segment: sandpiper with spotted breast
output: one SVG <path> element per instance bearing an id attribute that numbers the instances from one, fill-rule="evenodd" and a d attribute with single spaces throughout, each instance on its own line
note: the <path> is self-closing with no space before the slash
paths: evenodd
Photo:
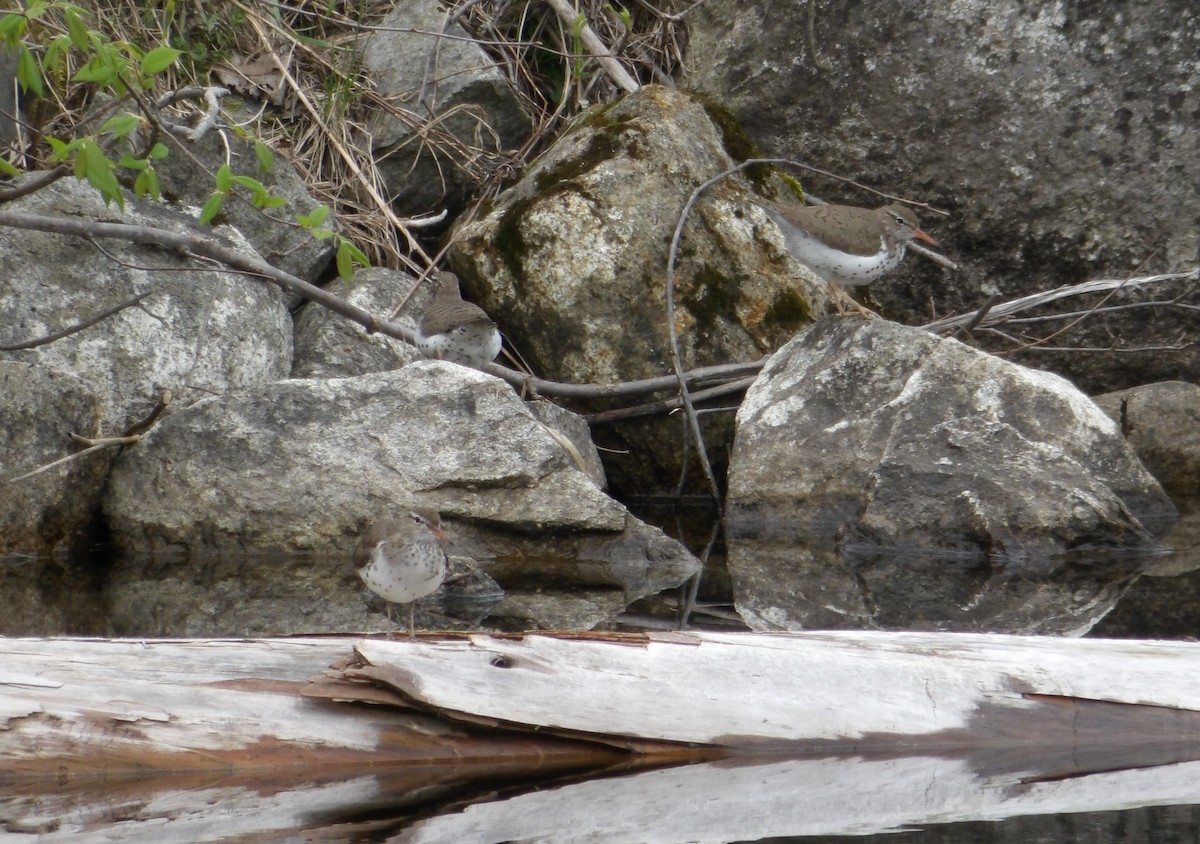
<path id="1" fill-rule="evenodd" d="M 759 205 L 783 232 L 789 252 L 831 285 L 860 286 L 868 284 L 896 268 L 904 258 L 907 245 L 916 239 L 936 247 L 938 242 L 920 228 L 917 216 L 909 209 L 895 203 L 875 209 L 845 205 L 787 207 L 760 200 Z"/>
<path id="2" fill-rule="evenodd" d="M 414 602 L 434 592 L 441 586 L 447 571 L 447 558 L 440 541 L 448 538 L 441 528 L 441 520 L 438 511 L 422 507 L 414 507 L 402 521 L 378 523 L 360 541 L 355 554 L 355 562 L 360 577 L 368 587 L 387 602 L 385 610 L 388 619 L 392 622 L 392 603 L 407 604 L 409 638 L 415 638 L 414 615 Z"/>

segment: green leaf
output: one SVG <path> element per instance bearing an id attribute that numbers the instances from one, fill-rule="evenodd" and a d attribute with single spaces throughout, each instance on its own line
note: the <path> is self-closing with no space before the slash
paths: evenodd
<path id="1" fill-rule="evenodd" d="M 316 228 L 322 225 L 328 217 L 329 213 L 329 208 L 324 205 L 319 205 L 306 217 L 299 218 L 305 227 Z"/>
<path id="2" fill-rule="evenodd" d="M 349 241 L 342 240 L 337 250 L 336 257 L 336 264 L 339 276 L 343 279 L 348 280 L 352 278 L 354 274 L 354 267 L 353 256 L 349 246 Z"/>
<path id="3" fill-rule="evenodd" d="M 53 40 L 47 48 L 42 61 L 43 67 L 47 73 L 53 75 L 62 72 L 66 54 L 70 49 L 70 42 L 67 37 L 63 36 Z"/>
<path id="4" fill-rule="evenodd" d="M 46 136 L 45 140 L 51 148 L 53 160 L 60 161 L 64 160 L 70 154 L 71 150 L 67 143 L 51 136 Z"/>
<path id="5" fill-rule="evenodd" d="M 282 207 L 286 205 L 287 201 L 284 197 L 276 195 L 271 195 L 266 197 L 263 207 L 272 209 Z"/>
<path id="6" fill-rule="evenodd" d="M 90 82 L 102 85 L 109 85 L 116 77 L 113 66 L 103 61 L 97 56 L 78 70 L 72 80 L 79 82 Z"/>
<path id="7" fill-rule="evenodd" d="M 127 136 L 135 130 L 141 125 L 141 120 L 137 115 L 131 114 L 121 114 L 111 118 L 102 126 L 101 131 L 106 131 L 110 132 L 117 138 L 123 138 Z"/>
<path id="8" fill-rule="evenodd" d="M 251 177 L 238 175 L 232 177 L 232 182 L 254 192 L 261 192 L 265 193 L 265 186 L 259 181 Z"/>
<path id="9" fill-rule="evenodd" d="M 217 171 L 215 179 L 216 189 L 222 193 L 225 193 L 231 190 L 233 185 L 233 174 L 230 168 L 227 164 L 222 164 Z"/>
<path id="10" fill-rule="evenodd" d="M 369 267 L 370 263 L 369 259 L 365 253 L 349 240 L 342 238 L 340 239 L 341 245 L 339 248 L 345 248 L 349 250 L 355 262 L 365 267 Z"/>
<path id="11" fill-rule="evenodd" d="M 27 29 L 26 16 L 14 14 L 7 14 L 0 18 L 0 36 L 8 46 L 15 47 L 19 44 Z"/>
<path id="12" fill-rule="evenodd" d="M 204 204 L 201 211 L 200 220 L 201 224 L 207 224 L 212 222 L 221 209 L 224 197 L 224 192 L 215 191 Z"/>
<path id="13" fill-rule="evenodd" d="M 41 70 L 38 65 L 36 58 L 28 48 L 22 46 L 18 60 L 17 79 L 23 91 L 41 97 L 44 92 Z"/>
<path id="14" fill-rule="evenodd" d="M 260 170 L 263 174 L 270 172 L 274 164 L 274 156 L 269 147 L 261 142 L 256 140 L 254 144 L 254 148 L 255 156 Z"/>
<path id="15" fill-rule="evenodd" d="M 143 171 L 150 167 L 148 160 L 136 158 L 128 154 L 124 154 L 117 162 L 117 166 L 122 168 L 140 171 Z"/>
<path id="16" fill-rule="evenodd" d="M 123 209 L 124 201 L 119 184 L 114 173 L 112 162 L 106 157 L 102 149 L 94 141 L 85 140 L 81 149 L 81 158 L 85 159 L 86 175 L 87 181 L 99 192 L 106 202 L 114 202 Z"/>
<path id="17" fill-rule="evenodd" d="M 79 10 L 75 7 L 67 7 L 65 17 L 69 37 L 72 44 L 81 51 L 87 51 L 90 46 L 90 38 L 87 26 L 80 17 Z"/>
<path id="18" fill-rule="evenodd" d="M 21 171 L 0 157 L 0 173 L 12 177 L 16 177 L 21 175 Z"/>
<path id="19" fill-rule="evenodd" d="M 161 198 L 161 187 L 156 173 L 153 168 L 148 167 L 141 172 L 135 181 L 133 187 L 135 195 L 139 197 L 149 196 L 157 200 Z"/>
<path id="20" fill-rule="evenodd" d="M 154 75 L 162 72 L 172 65 L 183 52 L 174 48 L 164 46 L 153 49 L 140 60 L 140 72 L 145 75 Z"/>
<path id="21" fill-rule="evenodd" d="M 167 157 L 169 150 L 167 146 L 160 142 L 158 142 L 153 146 L 148 155 L 149 158 L 153 160 L 161 160 Z"/>

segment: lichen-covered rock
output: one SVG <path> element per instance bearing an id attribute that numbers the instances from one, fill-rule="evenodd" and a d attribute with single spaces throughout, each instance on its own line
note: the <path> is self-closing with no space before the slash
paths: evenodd
<path id="1" fill-rule="evenodd" d="M 666 276 L 671 239 L 685 205 L 696 186 L 733 166 L 720 128 L 701 102 L 671 89 L 649 86 L 612 106 L 594 108 L 568 130 L 482 218 L 461 228 L 448 255 L 467 292 L 494 318 L 539 375 L 561 381 L 604 384 L 668 374 L 671 370 L 666 310 Z M 753 194 L 742 177 L 732 176 L 713 185 L 693 207 L 683 232 L 675 268 L 675 320 L 684 368 L 756 359 L 778 347 L 827 306 L 826 285 L 789 257 L 778 229 L 752 201 Z M 683 440 L 679 418 L 627 422 L 595 431 L 602 445 L 614 450 L 605 466 L 614 489 L 647 492 L 675 488 Z M 705 416 L 709 448 L 716 461 L 724 458 L 731 429 L 729 415 Z"/>

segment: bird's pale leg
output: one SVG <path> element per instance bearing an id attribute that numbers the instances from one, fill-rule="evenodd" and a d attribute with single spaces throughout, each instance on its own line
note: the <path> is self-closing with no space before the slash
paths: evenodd
<path id="1" fill-rule="evenodd" d="M 842 316 L 857 314 L 867 319 L 880 318 L 877 313 L 856 301 L 845 289 L 842 285 L 835 281 L 828 281 L 828 287 L 829 299 L 837 315 Z"/>
<path id="2" fill-rule="evenodd" d="M 414 612 L 415 608 L 415 601 L 413 601 L 408 603 L 408 614 L 409 636 L 410 640 L 415 640 Z"/>

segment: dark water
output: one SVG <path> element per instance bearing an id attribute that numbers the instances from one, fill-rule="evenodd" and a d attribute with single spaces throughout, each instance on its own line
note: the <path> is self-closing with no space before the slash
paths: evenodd
<path id="1" fill-rule="evenodd" d="M 108 777 L 21 781 L 0 771 L 0 841 L 488 841 L 651 841 L 958 842 L 962 844 L 1116 842 L 1169 844 L 1200 841 L 1200 760 L 1200 740 L 1194 737 L 1138 755 L 1067 766 L 1051 763 L 1045 748 L 1013 748 L 1002 761 L 958 756 L 833 756 L 743 758 L 653 770 L 607 770 L 531 782 L 523 777 L 484 775 L 462 768 L 263 772 L 257 775 L 174 775 L 115 781 Z M 1093 636 L 1192 639 L 1200 632 L 1200 544 L 1194 516 L 1187 516 L 1167 539 L 1176 553 L 1150 561 L 1091 632 Z M 97 597 L 101 579 L 76 578 L 67 562 L 14 558 L 0 564 L 0 598 L 10 610 L 3 622 L 7 635 L 101 632 L 110 624 Z M 713 563 L 697 595 L 696 623 L 726 629 L 735 623 L 719 540 L 711 546 Z M 697 551 L 710 544 L 710 524 L 685 514 L 649 514 L 653 520 L 677 530 Z M 630 609 L 623 622 L 670 626 L 679 597 L 672 593 Z M 4 701 L 3 644 L 0 639 L 0 703 Z"/>

